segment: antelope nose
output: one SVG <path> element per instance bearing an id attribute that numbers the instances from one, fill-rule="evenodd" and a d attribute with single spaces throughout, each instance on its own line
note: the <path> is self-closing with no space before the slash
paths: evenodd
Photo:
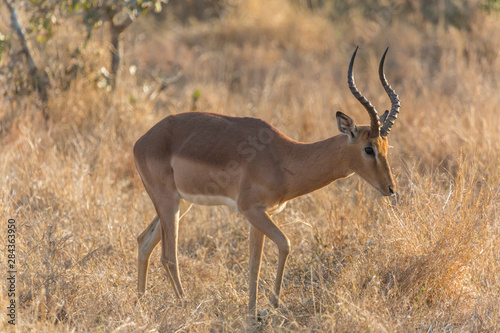
<path id="1" fill-rule="evenodd" d="M 393 186 L 389 186 L 389 191 L 391 196 L 395 194 L 395 192 L 393 188 Z"/>
<path id="2" fill-rule="evenodd" d="M 391 193 L 389 197 L 390 198 L 391 206 L 395 207 L 399 202 L 400 198 L 399 193 L 395 192 L 393 186 L 390 186 L 389 189 L 390 193 Z"/>

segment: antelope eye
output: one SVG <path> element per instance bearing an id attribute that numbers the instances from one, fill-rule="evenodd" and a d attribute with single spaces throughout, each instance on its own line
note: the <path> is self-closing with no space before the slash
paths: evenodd
<path id="1" fill-rule="evenodd" d="M 364 149 L 366 154 L 370 156 L 375 156 L 375 153 L 373 148 L 371 147 L 365 147 Z"/>

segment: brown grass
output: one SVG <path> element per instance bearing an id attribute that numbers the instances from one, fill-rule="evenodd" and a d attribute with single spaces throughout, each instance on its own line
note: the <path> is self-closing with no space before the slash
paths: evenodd
<path id="1" fill-rule="evenodd" d="M 243 217 L 224 207 L 194 207 L 180 223 L 180 270 L 187 296 L 183 302 L 176 299 L 155 250 L 151 260 L 148 294 L 139 301 L 136 294 L 136 237 L 156 214 L 133 166 L 132 147 L 137 138 L 164 116 L 193 108 L 192 94 L 197 88 L 202 92 L 196 109 L 233 115 L 249 115 L 265 119 L 296 140 L 313 141 L 337 134 L 334 111 L 342 110 L 362 124 L 369 117 L 348 92 L 345 76 L 348 60 L 356 42 L 363 41 L 355 71 L 359 88 L 381 109 L 389 104 L 375 72 L 383 48 L 391 46 L 386 68 L 387 77 L 400 94 L 403 107 L 390 137 L 392 166 L 402 198 L 396 207 L 356 176 L 292 201 L 275 219 L 292 241 L 292 250 L 285 274 L 282 304 L 276 311 L 268 303 L 277 263 L 276 245 L 266 242 L 258 306 L 270 313 L 260 329 L 270 331 L 500 331 L 500 156 L 499 84 L 500 80 L 500 25 L 495 15 L 478 12 L 468 28 L 438 27 L 408 13 L 394 11 L 387 21 L 367 21 L 362 11 L 352 10 L 343 20 L 329 21 L 322 12 L 311 13 L 282 1 L 268 2 L 253 0 L 236 7 L 219 20 L 183 26 L 172 24 L 159 30 L 143 20 L 125 35 L 125 60 L 118 89 L 113 95 L 96 87 L 97 67 L 92 67 L 68 84 L 55 84 L 50 97 L 48 127 L 44 123 L 35 97 L 12 96 L 0 102 L 1 220 L 0 244 L 6 244 L 6 222 L 9 217 L 17 220 L 18 292 L 18 330 L 45 332 L 95 331 L 118 332 L 240 331 L 247 328 L 248 226 Z M 105 39 L 94 38 L 80 56 L 80 64 L 98 64 L 107 53 Z M 147 99 L 156 86 L 151 76 L 167 76 L 181 68 L 184 76 L 152 100 Z M 79 31 L 71 29 L 57 34 L 51 48 L 72 48 Z M 74 61 L 63 51 L 41 61 L 54 70 Z M 0 305 L 5 310 L 9 297 L 1 292 Z M 138 66 L 134 77 L 127 71 L 130 65 Z"/>

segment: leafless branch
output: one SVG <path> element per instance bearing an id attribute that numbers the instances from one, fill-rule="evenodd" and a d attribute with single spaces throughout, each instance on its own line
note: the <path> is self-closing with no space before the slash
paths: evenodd
<path id="1" fill-rule="evenodd" d="M 21 25 L 19 21 L 16 8 L 7 0 L 4 1 L 11 15 L 11 26 L 15 31 L 20 41 L 21 47 L 21 51 L 25 56 L 27 60 L 28 70 L 28 74 L 31 80 L 31 83 L 34 89 L 39 95 L 43 104 L 43 108 L 42 111 L 44 119 L 47 120 L 48 116 L 46 108 L 46 104 L 48 100 L 48 96 L 47 89 L 49 85 L 49 78 L 46 72 L 38 67 L 32 55 L 29 42 L 26 36 L 26 32 Z"/>

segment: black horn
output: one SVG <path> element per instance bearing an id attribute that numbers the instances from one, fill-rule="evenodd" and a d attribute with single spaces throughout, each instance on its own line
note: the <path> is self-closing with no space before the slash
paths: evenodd
<path id="1" fill-rule="evenodd" d="M 383 70 L 385 59 L 387 53 L 389 48 L 387 48 L 384 53 L 381 59 L 379 67 L 379 77 L 382 84 L 391 101 L 391 109 L 389 114 L 386 118 L 380 130 L 380 136 L 387 136 L 398 115 L 400 107 L 401 107 L 399 97 L 391 87 L 387 81 Z"/>
<path id="2" fill-rule="evenodd" d="M 374 106 L 360 93 L 356 87 L 353 75 L 353 67 L 354 61 L 358 48 L 357 46 L 353 54 L 350 61 L 348 72 L 348 84 L 350 89 L 352 93 L 356 98 L 364 107 L 367 111 L 370 117 L 371 121 L 371 126 L 370 136 L 374 138 L 380 135 L 379 127 L 380 129 L 380 123 L 378 114 Z"/>

